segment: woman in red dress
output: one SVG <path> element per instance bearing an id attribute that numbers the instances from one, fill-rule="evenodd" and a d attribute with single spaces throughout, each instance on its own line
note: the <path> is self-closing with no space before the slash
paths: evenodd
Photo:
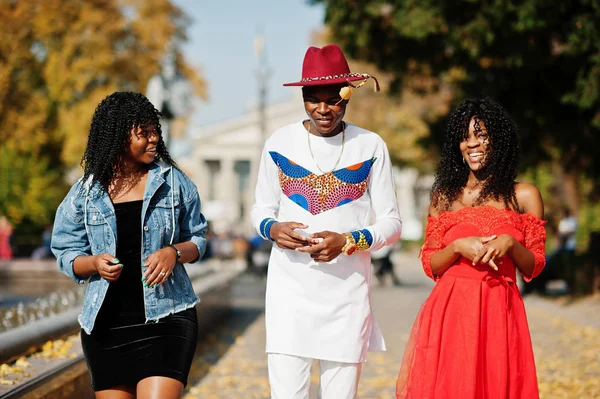
<path id="1" fill-rule="evenodd" d="M 13 232 L 12 225 L 5 216 L 0 216 L 0 260 L 12 260 L 12 249 L 10 244 L 10 240 Z"/>
<path id="2" fill-rule="evenodd" d="M 464 100 L 450 118 L 440 163 L 434 183 L 424 246 L 422 250 L 422 262 L 425 273 L 437 283 L 419 312 L 407 344 L 397 383 L 396 398 L 479 399 L 486 398 L 527 399 L 539 397 L 532 346 L 523 301 L 516 284 L 516 268 L 528 282 L 540 273 L 545 264 L 545 235 L 542 200 L 538 189 L 533 185 L 516 182 L 519 149 L 517 128 L 512 119 L 500 105 L 489 99 Z"/>

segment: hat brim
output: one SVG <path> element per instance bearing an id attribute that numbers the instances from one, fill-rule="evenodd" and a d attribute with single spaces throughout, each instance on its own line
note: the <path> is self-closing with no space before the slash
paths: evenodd
<path id="1" fill-rule="evenodd" d="M 282 84 L 287 87 L 291 86 L 317 86 L 336 85 L 346 83 L 349 81 L 361 81 L 365 79 L 364 77 L 360 76 L 352 76 L 354 77 L 342 78 L 324 79 L 318 80 L 302 81 Z"/>

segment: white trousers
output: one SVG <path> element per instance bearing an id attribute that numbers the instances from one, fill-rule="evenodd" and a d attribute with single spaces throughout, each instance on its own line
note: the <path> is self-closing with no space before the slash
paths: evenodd
<path id="1" fill-rule="evenodd" d="M 308 399 L 311 379 L 311 368 L 313 359 L 273 353 L 268 353 L 268 371 L 271 390 L 271 399 Z M 323 360 L 319 360 L 320 368 L 319 399 L 352 399 L 356 398 L 362 363 L 342 363 Z"/>

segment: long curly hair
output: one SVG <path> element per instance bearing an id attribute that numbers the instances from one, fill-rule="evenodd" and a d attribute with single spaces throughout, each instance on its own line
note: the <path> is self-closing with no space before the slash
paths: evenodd
<path id="1" fill-rule="evenodd" d="M 515 192 L 515 181 L 517 174 L 520 151 L 517 125 L 501 105 L 489 98 L 464 100 L 450 116 L 446 131 L 446 136 L 442 151 L 441 158 L 436 174 L 432 190 L 432 205 L 439 211 L 447 211 L 462 194 L 468 180 L 470 169 L 464 160 L 460 150 L 460 143 L 467 138 L 470 120 L 475 116 L 475 130 L 481 130 L 479 123 L 483 122 L 489 136 L 488 152 L 481 173 L 485 178 L 479 195 L 473 205 L 481 205 L 491 199 L 503 202 L 507 208 L 517 211 L 519 208 Z"/>
<path id="2" fill-rule="evenodd" d="M 106 189 L 112 180 L 120 171 L 122 159 L 130 142 L 130 132 L 132 128 L 143 127 L 154 124 L 159 135 L 159 141 L 157 145 L 157 158 L 177 168 L 177 166 L 170 156 L 162 137 L 161 127 L 159 120 L 161 114 L 143 94 L 132 92 L 116 92 L 103 99 L 97 107 L 92 119 L 87 145 L 80 164 L 84 170 L 83 182 L 92 176 L 92 183 L 99 182 Z"/>

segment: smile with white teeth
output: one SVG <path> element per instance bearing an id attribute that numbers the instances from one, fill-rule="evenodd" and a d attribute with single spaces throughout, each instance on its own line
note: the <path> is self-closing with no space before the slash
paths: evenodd
<path id="1" fill-rule="evenodd" d="M 478 152 L 476 153 L 472 153 L 468 154 L 470 158 L 478 158 L 483 156 L 483 152 Z"/>

